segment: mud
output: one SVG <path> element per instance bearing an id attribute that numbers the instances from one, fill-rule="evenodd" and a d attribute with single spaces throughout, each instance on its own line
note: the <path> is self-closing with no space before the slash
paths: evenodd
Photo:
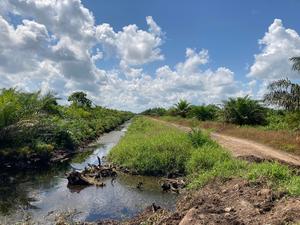
<path id="1" fill-rule="evenodd" d="M 239 179 L 234 179 L 223 183 L 216 181 L 209 184 L 200 190 L 187 192 L 181 196 L 177 203 L 177 208 L 175 212 L 170 212 L 159 208 L 155 211 L 151 205 L 135 218 L 125 221 L 120 222 L 116 221 L 101 221 L 92 224 L 113 224 L 136 225 L 140 224 L 181 225 L 198 225 L 207 224 L 212 225 L 216 224 L 229 225 L 246 225 L 269 224 L 279 225 L 292 224 L 300 221 L 300 198 L 291 197 L 286 195 L 285 193 L 275 192 L 264 182 L 259 182 L 253 183 Z M 81 223 L 84 224 L 91 224 L 89 223 Z"/>

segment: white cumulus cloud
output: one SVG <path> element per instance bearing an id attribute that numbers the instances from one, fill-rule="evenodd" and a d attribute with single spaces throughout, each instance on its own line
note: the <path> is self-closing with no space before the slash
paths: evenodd
<path id="1" fill-rule="evenodd" d="M 289 58 L 300 55 L 300 36 L 295 30 L 286 28 L 283 25 L 282 20 L 276 18 L 273 23 L 269 27 L 263 38 L 259 40 L 261 51 L 255 55 L 255 60 L 253 64 L 250 68 L 250 72 L 247 76 L 250 78 L 266 80 L 271 80 L 278 79 L 283 77 L 296 78 L 300 75 L 296 72 L 291 70 L 292 64 Z"/>
<path id="2" fill-rule="evenodd" d="M 96 27 L 96 36 L 99 42 L 104 45 L 104 49 L 109 52 L 117 54 L 123 64 L 130 65 L 140 65 L 154 61 L 164 59 L 164 58 L 159 47 L 162 43 L 162 34 L 161 29 L 150 16 L 146 18 L 149 27 L 150 25 L 149 31 L 140 30 L 135 24 L 131 25 L 125 26 L 122 31 L 116 32 L 113 29 L 109 24 L 102 24 Z"/>
<path id="3" fill-rule="evenodd" d="M 80 90 L 86 91 L 95 102 L 105 106 L 128 110 L 137 111 L 156 106 L 172 106 L 179 98 L 184 98 L 195 104 L 208 103 L 218 103 L 230 96 L 237 96 L 247 93 L 247 84 L 246 86 L 235 80 L 234 72 L 224 66 L 216 69 L 202 69 L 209 64 L 209 55 L 208 50 L 197 51 L 191 48 L 186 48 L 185 59 L 174 66 L 166 65 L 157 68 L 155 74 L 149 74 L 144 71 L 144 65 L 155 61 L 161 61 L 165 58 L 160 49 L 165 40 L 165 34 L 161 28 L 150 15 L 145 18 L 148 28 L 144 30 L 139 28 L 136 24 L 130 24 L 117 31 L 109 24 L 96 24 L 92 13 L 78 0 L 1 0 L 0 7 L 0 88 L 15 86 L 28 91 L 32 91 L 40 89 L 44 92 L 51 89 L 64 97 L 73 91 Z M 101 66 L 104 60 L 118 61 L 111 69 L 104 70 Z M 14 22 L 13 17 L 18 17 L 18 23 Z"/>
<path id="4" fill-rule="evenodd" d="M 198 51 L 188 48 L 186 51 L 186 57 L 184 61 L 179 63 L 172 69 L 167 65 L 158 68 L 154 76 L 150 76 L 139 70 L 139 77 L 134 77 L 130 79 L 123 78 L 115 74 L 110 74 L 108 82 L 101 90 L 100 97 L 102 104 L 106 104 L 118 108 L 129 109 L 133 111 L 140 111 L 146 108 L 158 106 L 168 107 L 171 106 L 181 98 L 183 98 L 195 104 L 212 103 L 220 103 L 228 97 L 235 96 L 241 96 L 248 93 L 241 89 L 242 84 L 235 80 L 233 72 L 229 69 L 224 67 L 220 67 L 215 70 L 208 69 L 203 71 L 200 66 L 207 64 L 209 56 L 207 50 Z"/>

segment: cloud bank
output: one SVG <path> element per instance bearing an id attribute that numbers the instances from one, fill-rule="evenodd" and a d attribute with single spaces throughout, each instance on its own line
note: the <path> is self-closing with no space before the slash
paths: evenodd
<path id="1" fill-rule="evenodd" d="M 296 31 L 284 28 L 281 20 L 276 19 L 265 35 L 259 42 L 262 51 L 255 55 L 255 60 L 248 74 L 249 83 L 242 83 L 236 80 L 234 72 L 228 68 L 221 66 L 215 69 L 209 69 L 209 51 L 204 49 L 199 51 L 187 47 L 184 59 L 173 67 L 167 64 L 156 69 L 153 74 L 147 74 L 143 67 L 156 61 L 164 63 L 166 59 L 161 49 L 167 35 L 151 16 L 145 17 L 145 22 L 148 26 L 147 30 L 140 29 L 136 24 L 130 24 L 117 31 L 108 23 L 96 24 L 93 14 L 78 0 L 1 0 L 0 7 L 0 88 L 16 87 L 29 91 L 40 89 L 44 92 L 51 90 L 57 92 L 62 98 L 77 90 L 86 91 L 95 102 L 104 106 L 127 110 L 137 111 L 156 106 L 170 106 L 180 98 L 184 98 L 196 104 L 209 103 L 219 103 L 228 97 L 239 96 L 247 94 L 253 94 L 253 88 L 256 84 L 256 80 L 266 80 L 275 79 L 283 75 L 293 77 L 297 76 L 290 68 L 289 56 L 300 55 L 300 38 Z M 114 63 L 111 69 L 103 69 L 102 65 L 108 60 Z"/>

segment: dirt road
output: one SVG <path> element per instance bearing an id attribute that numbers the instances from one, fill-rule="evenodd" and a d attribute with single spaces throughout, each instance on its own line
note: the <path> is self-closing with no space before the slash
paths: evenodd
<path id="1" fill-rule="evenodd" d="M 300 157 L 278 150 L 268 146 L 245 139 L 238 138 L 225 135 L 217 133 L 211 133 L 211 137 L 216 141 L 222 146 L 228 150 L 232 152 L 235 157 L 245 157 L 254 156 L 258 158 L 270 160 L 276 160 L 283 163 L 298 167 L 300 167 Z M 164 121 L 157 119 L 151 118 L 153 119 L 169 125 L 174 126 L 186 132 L 191 131 L 191 128 L 173 123 Z"/>

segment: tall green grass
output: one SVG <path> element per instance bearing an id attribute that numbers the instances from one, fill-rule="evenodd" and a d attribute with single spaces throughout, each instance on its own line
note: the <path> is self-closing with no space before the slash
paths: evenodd
<path id="1" fill-rule="evenodd" d="M 133 123 L 129 128 L 124 138 L 120 141 L 118 145 L 111 150 L 108 157 L 114 163 L 136 170 L 141 174 L 156 175 L 164 175 L 170 172 L 185 172 L 185 165 L 191 154 L 192 144 L 188 136 L 183 132 L 179 131 L 175 128 L 166 126 L 162 124 L 142 117 L 139 117 L 134 119 Z"/>
<path id="2" fill-rule="evenodd" d="M 139 117 L 134 119 L 126 134 L 119 143 L 118 145 L 113 148 L 109 154 L 109 158 L 112 162 L 138 171 L 139 173 L 149 175 L 165 175 L 172 171 L 181 172 L 188 176 L 189 184 L 189 188 L 197 188 L 202 187 L 212 180 L 217 179 L 224 180 L 237 177 L 247 179 L 250 181 L 264 181 L 269 185 L 275 189 L 285 191 L 291 195 L 300 196 L 300 177 L 286 166 L 274 162 L 254 163 L 249 163 L 245 161 L 233 158 L 231 154 L 209 138 L 208 134 L 195 129 L 191 133 L 187 134 L 175 128 L 153 120 L 143 117 Z"/>

